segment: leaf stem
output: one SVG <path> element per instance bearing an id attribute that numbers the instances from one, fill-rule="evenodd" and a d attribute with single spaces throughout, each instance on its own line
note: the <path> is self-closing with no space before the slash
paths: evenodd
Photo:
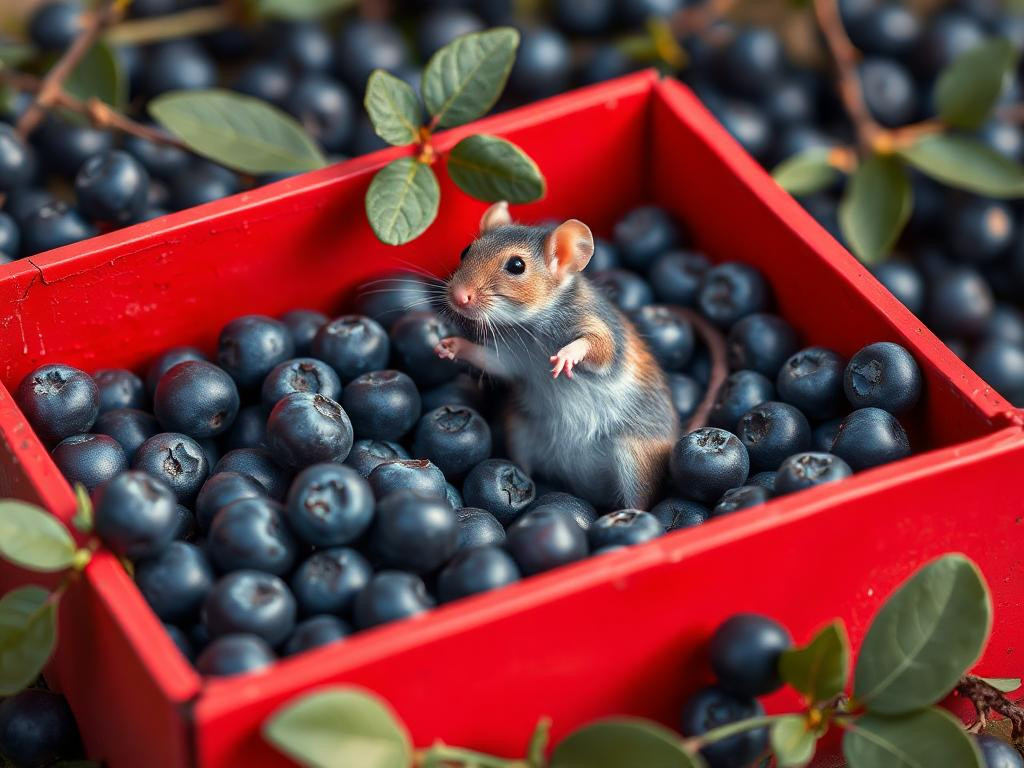
<path id="1" fill-rule="evenodd" d="M 778 721 L 787 717 L 792 717 L 792 712 L 787 714 L 769 715 L 742 720 L 715 728 L 701 735 L 682 740 L 683 746 L 687 751 L 696 752 L 709 745 L 748 731 L 769 726 Z"/>
<path id="2" fill-rule="evenodd" d="M 974 675 L 967 674 L 959 681 L 956 688 L 957 693 L 971 701 L 977 716 L 977 725 L 984 726 L 990 713 L 994 711 L 1010 721 L 1012 728 L 1012 739 L 1016 742 L 1024 738 L 1024 711 L 1019 702 L 1011 700 L 1002 692 L 981 678 Z"/>
<path id="3" fill-rule="evenodd" d="M 103 36 L 104 41 L 114 45 L 133 45 L 146 44 L 163 40 L 194 36 L 214 32 L 225 28 L 236 21 L 236 15 L 230 8 L 223 5 L 197 8 L 153 18 L 135 19 L 118 23 L 110 27 Z"/>
<path id="4" fill-rule="evenodd" d="M 468 768 L 532 768 L 529 763 L 516 759 L 506 759 L 457 747 L 449 746 L 441 743 L 437 743 L 429 748 L 417 751 L 414 762 L 415 768 L 438 768 L 450 764 L 462 765 Z"/>
<path id="5" fill-rule="evenodd" d="M 16 128 L 18 132 L 23 138 L 27 138 L 39 124 L 49 108 L 59 101 L 64 91 L 64 83 L 84 57 L 97 41 L 105 29 L 119 19 L 130 0 L 106 0 L 98 10 L 85 15 L 82 30 L 68 49 L 42 79 L 33 102 L 19 119 Z"/>

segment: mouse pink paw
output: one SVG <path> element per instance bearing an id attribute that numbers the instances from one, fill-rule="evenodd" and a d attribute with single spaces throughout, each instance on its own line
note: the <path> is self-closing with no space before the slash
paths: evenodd
<path id="1" fill-rule="evenodd" d="M 589 350 L 589 345 L 585 339 L 578 339 L 563 347 L 556 355 L 550 356 L 550 361 L 553 365 L 552 372 L 553 378 L 557 378 L 563 371 L 567 378 L 573 378 L 573 368 L 584 359 Z"/>
<path id="2" fill-rule="evenodd" d="M 457 357 L 461 348 L 462 339 L 455 337 L 450 337 L 441 340 L 435 347 L 434 352 L 440 359 L 455 360 Z"/>

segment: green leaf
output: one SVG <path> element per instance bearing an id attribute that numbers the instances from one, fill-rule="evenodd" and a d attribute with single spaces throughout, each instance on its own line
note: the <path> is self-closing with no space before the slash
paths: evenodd
<path id="1" fill-rule="evenodd" d="M 1019 690 L 1022 686 L 1022 682 L 1021 678 L 994 678 L 980 677 L 981 680 L 1002 693 L 1011 693 Z"/>
<path id="2" fill-rule="evenodd" d="M 462 140 L 452 148 L 447 157 L 448 172 L 454 182 L 466 193 L 478 199 L 490 202 L 505 200 L 514 203 L 530 202 L 544 197 L 546 189 L 546 181 L 536 164 L 522 149 L 505 139 L 488 135 L 472 135 Z"/>
<path id="3" fill-rule="evenodd" d="M 843 739 L 843 751 L 850 768 L 983 768 L 983 762 L 974 738 L 966 733 L 961 722 L 945 711 L 935 708 L 928 708 L 900 717 L 888 717 L 876 715 L 866 715 L 849 724 Z"/>
<path id="4" fill-rule="evenodd" d="M 779 669 L 782 680 L 804 695 L 813 703 L 829 700 L 844 690 L 849 676 L 850 664 L 850 649 L 845 627 L 841 620 L 836 620 L 818 632 L 807 646 L 793 648 L 784 652 L 780 658 Z"/>
<path id="5" fill-rule="evenodd" d="M 354 5 L 354 0 L 255 0 L 254 9 L 257 16 L 267 18 L 274 18 L 288 20 L 314 19 L 330 15 Z"/>
<path id="6" fill-rule="evenodd" d="M 900 151 L 900 155 L 909 163 L 925 174 L 947 185 L 990 197 L 1009 198 L 1024 196 L 1024 168 L 976 139 L 942 134 L 933 134 L 922 137 L 911 146 Z"/>
<path id="7" fill-rule="evenodd" d="M 550 718 L 542 717 L 538 722 L 531 737 L 528 745 L 526 759 L 531 766 L 543 766 L 547 749 L 550 739 L 550 732 L 552 723 Z"/>
<path id="8" fill-rule="evenodd" d="M 226 90 L 213 89 L 209 90 L 177 91 L 164 94 L 150 102 L 149 111 L 153 118 L 197 153 L 237 171 L 254 174 L 305 171 L 325 166 L 326 161 L 314 141 L 294 118 L 264 101 Z"/>
<path id="9" fill-rule="evenodd" d="M 128 97 L 127 89 L 128 85 L 127 80 L 123 77 L 117 57 L 111 48 L 106 43 L 99 41 L 89 50 L 72 72 L 65 83 L 65 90 L 83 102 L 96 98 L 117 109 L 123 109 Z"/>
<path id="10" fill-rule="evenodd" d="M 419 100 L 412 88 L 404 81 L 378 68 L 371 74 L 368 81 L 364 104 L 375 131 L 384 141 L 397 146 L 407 145 L 417 141 L 422 115 Z"/>
<path id="11" fill-rule="evenodd" d="M 403 725 L 385 702 L 371 692 L 349 687 L 333 687 L 308 694 L 279 708 L 264 724 L 262 733 L 265 739 L 301 765 L 313 768 L 408 768 L 412 759 L 411 741 Z"/>
<path id="12" fill-rule="evenodd" d="M 809 764 L 814 755 L 817 739 L 817 734 L 808 728 L 807 720 L 798 714 L 778 719 L 773 725 L 770 731 L 770 741 L 772 750 L 776 758 L 778 768 L 802 768 Z"/>
<path id="13" fill-rule="evenodd" d="M 40 507 L 17 500 L 0 500 L 0 556 L 21 567 L 38 572 L 52 572 L 64 570 L 70 566 L 76 549 L 75 541 L 61 522 Z"/>
<path id="14" fill-rule="evenodd" d="M 795 196 L 810 195 L 832 185 L 840 176 L 840 171 L 828 162 L 830 150 L 824 147 L 814 147 L 794 155 L 782 162 L 771 173 L 776 182 L 788 192 Z"/>
<path id="15" fill-rule="evenodd" d="M 978 658 L 988 638 L 992 621 L 991 599 L 986 585 L 976 565 L 960 553 L 941 557 L 923 567 L 891 596 L 876 615 L 863 642 L 855 670 L 854 697 L 871 712 L 894 715 L 910 712 L 930 705 L 946 696 Z"/>
<path id="16" fill-rule="evenodd" d="M 551 757 L 549 768 L 622 768 L 627 765 L 648 768 L 702 768 L 706 764 L 699 756 L 686 753 L 679 735 L 655 723 L 638 719 L 621 718 L 602 720 L 583 727 L 570 734 L 557 745 Z"/>
<path id="17" fill-rule="evenodd" d="M 0 600 L 0 697 L 13 695 L 28 686 L 38 677 L 53 651 L 56 643 L 56 602 L 50 599 L 50 592 L 38 586 L 24 586 L 7 593 Z"/>
<path id="18" fill-rule="evenodd" d="M 935 86 L 935 100 L 939 117 L 950 126 L 971 130 L 978 127 L 987 119 L 998 99 L 1007 77 L 1016 65 L 1016 53 L 1011 43 L 1007 39 L 993 38 L 962 53 L 943 70 Z"/>
<path id="19" fill-rule="evenodd" d="M 0 71 L 5 67 L 15 68 L 35 57 L 38 51 L 31 46 L 26 44 L 9 43 L 0 45 Z"/>
<path id="20" fill-rule="evenodd" d="M 898 158 L 874 155 L 864 160 L 847 184 L 839 209 L 839 221 L 842 232 L 854 253 L 866 264 L 876 263 L 888 254 L 906 223 L 912 210 L 912 191 L 905 169 Z"/>
<path id="21" fill-rule="evenodd" d="M 400 245 L 415 239 L 432 223 L 437 214 L 440 198 L 440 190 L 435 174 L 430 167 L 411 158 L 402 158 L 392 162 L 379 171 L 372 180 L 367 191 L 365 201 L 367 217 L 375 234 L 382 242 L 392 245 Z"/>
<path id="22" fill-rule="evenodd" d="M 76 483 L 74 487 L 76 499 L 76 513 L 72 520 L 72 524 L 81 532 L 87 534 L 93 532 L 94 522 L 94 514 L 93 507 L 89 493 L 85 486 L 80 483 Z"/>
<path id="23" fill-rule="evenodd" d="M 508 27 L 500 27 L 462 36 L 442 48 L 433 55 L 425 68 L 421 89 L 427 109 L 434 117 L 439 127 L 449 127 L 467 123 L 487 113 L 500 97 L 512 68 L 520 38 L 519 31 Z"/>

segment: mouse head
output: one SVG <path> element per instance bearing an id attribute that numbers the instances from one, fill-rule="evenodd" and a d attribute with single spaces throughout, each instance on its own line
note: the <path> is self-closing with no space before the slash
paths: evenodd
<path id="1" fill-rule="evenodd" d="M 573 218 L 553 228 L 522 226 L 512 222 L 506 201 L 492 204 L 481 219 L 479 237 L 463 251 L 461 264 L 449 280 L 447 296 L 451 308 L 466 318 L 497 323 L 518 323 L 526 321 L 549 306 L 572 280 L 588 263 L 594 252 L 594 241 L 590 228 Z"/>

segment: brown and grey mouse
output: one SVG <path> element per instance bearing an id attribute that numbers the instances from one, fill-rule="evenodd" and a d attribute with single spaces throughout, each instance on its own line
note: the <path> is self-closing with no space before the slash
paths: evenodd
<path id="1" fill-rule="evenodd" d="M 461 263 L 447 283 L 446 302 L 470 338 L 444 338 L 435 350 L 440 357 L 465 362 L 511 385 L 513 396 L 506 422 L 510 455 L 524 469 L 560 483 L 578 495 L 604 507 L 646 509 L 661 486 L 671 448 L 678 437 L 679 422 L 663 372 L 632 325 L 621 312 L 580 274 L 594 253 L 594 239 L 587 225 L 573 218 L 552 229 L 513 224 L 506 202 L 492 204 L 482 218 L 479 237 L 465 250 Z"/>

